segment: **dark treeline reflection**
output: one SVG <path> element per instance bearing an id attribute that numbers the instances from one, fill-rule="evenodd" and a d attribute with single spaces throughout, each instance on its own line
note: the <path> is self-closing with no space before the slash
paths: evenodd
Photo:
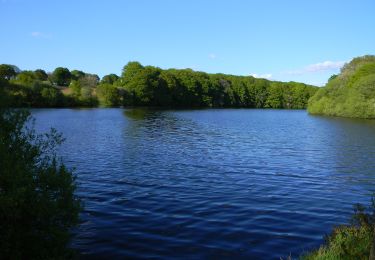
<path id="1" fill-rule="evenodd" d="M 123 106 L 185 107 L 237 107 L 260 108 L 284 108 L 301 109 L 306 108 L 308 99 L 316 92 L 317 88 L 313 86 L 295 82 L 281 82 L 255 78 L 251 76 L 238 76 L 222 74 L 210 74 L 189 69 L 169 69 L 165 70 L 151 66 L 143 66 L 137 62 L 130 62 L 123 68 L 121 76 L 113 74 L 106 75 L 101 79 L 96 75 L 77 70 L 70 71 L 66 68 L 58 67 L 51 73 L 47 73 L 43 70 L 29 71 L 21 71 L 16 66 L 4 64 L 0 66 L 0 87 L 4 89 L 8 102 L 12 106 L 43 107 L 102 106 L 108 107 Z"/>

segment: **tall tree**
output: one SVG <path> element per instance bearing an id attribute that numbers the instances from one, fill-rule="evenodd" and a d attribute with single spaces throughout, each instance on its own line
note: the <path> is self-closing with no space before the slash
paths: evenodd
<path id="1" fill-rule="evenodd" d="M 72 76 L 70 72 L 67 68 L 61 67 L 59 67 L 55 69 L 51 75 L 51 79 L 50 79 L 53 84 L 60 86 L 67 86 L 69 85 L 72 78 Z"/>
<path id="2" fill-rule="evenodd" d="M 138 62 L 132 61 L 134 62 L 128 62 L 127 65 L 125 65 L 122 71 L 122 76 L 121 74 L 122 79 L 122 83 L 125 85 L 132 81 L 135 76 L 142 71 L 144 67 Z"/>

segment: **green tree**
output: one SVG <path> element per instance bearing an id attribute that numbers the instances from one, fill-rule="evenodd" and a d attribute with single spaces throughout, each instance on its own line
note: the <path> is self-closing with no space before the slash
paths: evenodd
<path id="1" fill-rule="evenodd" d="M 68 86 L 70 83 L 72 77 L 70 72 L 67 68 L 59 67 L 55 69 L 51 75 L 50 79 L 51 81 L 54 85 L 63 86 Z"/>
<path id="2" fill-rule="evenodd" d="M 187 90 L 185 86 L 182 85 L 177 76 L 175 73 L 177 71 L 171 70 L 165 70 L 160 73 L 159 77 L 162 83 L 165 90 L 165 91 L 169 93 L 169 99 L 170 105 L 178 107 L 179 106 L 184 106 L 187 100 L 185 98 L 187 94 Z"/>
<path id="3" fill-rule="evenodd" d="M 120 104 L 120 94 L 118 88 L 114 86 L 111 84 L 106 83 L 104 84 L 100 84 L 98 87 L 97 92 L 100 106 L 109 107 L 116 106 Z"/>
<path id="4" fill-rule="evenodd" d="M 98 75 L 94 74 L 85 74 L 84 76 L 78 79 L 82 87 L 93 88 L 95 88 L 98 84 L 99 83 L 99 79 Z"/>
<path id="5" fill-rule="evenodd" d="M 69 87 L 71 90 L 71 94 L 74 98 L 79 99 L 81 95 L 81 91 L 82 87 L 79 81 L 74 80 L 70 83 Z"/>
<path id="6" fill-rule="evenodd" d="M 250 92 L 253 97 L 254 103 L 254 107 L 258 108 L 262 108 L 265 107 L 266 101 L 268 97 L 268 89 L 269 81 L 264 79 L 256 79 L 250 89 Z"/>
<path id="7" fill-rule="evenodd" d="M 85 74 L 83 71 L 77 70 L 72 70 L 71 73 L 71 79 L 74 80 L 78 80 L 86 75 Z"/>
<path id="8" fill-rule="evenodd" d="M 0 67 L 0 78 L 4 79 L 9 80 L 16 76 L 17 73 L 12 65 L 5 64 L 1 64 Z"/>
<path id="9" fill-rule="evenodd" d="M 142 71 L 144 67 L 138 62 L 132 61 L 134 62 L 128 62 L 127 65 L 125 65 L 122 71 L 121 79 L 123 84 L 125 85 L 132 81 L 135 76 L 140 72 Z"/>
<path id="10" fill-rule="evenodd" d="M 52 87 L 44 87 L 41 91 L 41 97 L 44 99 L 43 103 L 50 107 L 60 106 L 62 99 L 63 98 L 61 92 L 56 89 Z"/>
<path id="11" fill-rule="evenodd" d="M 36 76 L 33 71 L 23 71 L 17 75 L 16 80 L 17 83 L 30 86 L 37 80 Z"/>
<path id="12" fill-rule="evenodd" d="M 0 109 L 0 231 L 1 235 L 0 246 L 0 259 L 62 259 L 71 257 L 71 252 L 68 248 L 70 237 L 70 229 L 78 224 L 78 214 L 81 208 L 80 200 L 74 194 L 76 186 L 73 174 L 58 160 L 55 152 L 56 146 L 62 142 L 61 136 L 54 130 L 44 135 L 37 135 L 30 124 L 30 115 L 27 111 Z"/>
<path id="13" fill-rule="evenodd" d="M 128 82 L 125 86 L 126 91 L 131 94 L 131 98 L 129 101 L 129 105 L 160 105 L 159 100 L 157 92 L 159 89 L 159 79 L 160 69 L 149 66 L 141 70 L 137 73 L 132 76 L 132 80 Z"/>
<path id="14" fill-rule="evenodd" d="M 212 106 L 215 107 L 223 107 L 225 103 L 225 89 L 229 87 L 230 83 L 223 79 L 221 75 L 216 74 L 214 75 L 210 75 L 210 88 L 208 91 L 208 95 L 213 98 L 212 99 Z"/>
<path id="15" fill-rule="evenodd" d="M 37 80 L 44 81 L 48 80 L 48 75 L 45 71 L 41 69 L 38 69 L 34 71 L 35 76 Z"/>
<path id="16" fill-rule="evenodd" d="M 105 84 L 114 84 L 119 78 L 120 77 L 115 74 L 108 74 L 110 75 L 106 75 L 102 78 L 100 83 Z"/>
<path id="17" fill-rule="evenodd" d="M 96 103 L 95 97 L 94 97 L 92 88 L 84 86 L 84 87 L 81 88 L 81 91 L 79 100 L 81 104 L 81 105 L 88 106 L 94 106 Z"/>
<path id="18" fill-rule="evenodd" d="M 273 108 L 282 108 L 283 106 L 283 87 L 282 85 L 277 83 L 274 83 L 270 85 L 269 90 L 269 94 L 267 98 L 266 105 L 266 107 Z"/>

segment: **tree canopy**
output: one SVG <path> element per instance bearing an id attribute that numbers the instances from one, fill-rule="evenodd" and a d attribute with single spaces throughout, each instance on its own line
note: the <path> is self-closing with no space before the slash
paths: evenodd
<path id="1" fill-rule="evenodd" d="M 0 78 L 4 79 L 9 80 L 14 77 L 15 77 L 17 73 L 12 65 L 5 64 L 1 64 L 0 67 Z"/>
<path id="2" fill-rule="evenodd" d="M 51 75 L 50 79 L 53 84 L 60 86 L 68 86 L 72 78 L 72 76 L 68 68 L 59 67 L 55 69 Z"/>
<path id="3" fill-rule="evenodd" d="M 320 89 L 310 100 L 308 106 L 308 111 L 312 114 L 321 114 L 325 115 L 349 117 L 366 118 L 375 118 L 375 56 L 368 55 L 353 59 L 353 60 L 342 67 L 340 74 L 331 77 L 325 87 Z"/>
<path id="4" fill-rule="evenodd" d="M 38 69 L 34 71 L 34 72 L 36 79 L 41 80 L 39 81 L 44 81 L 48 80 L 48 75 L 45 71 L 41 69 Z"/>
<path id="5" fill-rule="evenodd" d="M 42 107 L 97 106 L 147 106 L 170 107 L 235 107 L 258 108 L 277 108 L 300 109 L 306 108 L 308 99 L 314 94 L 317 88 L 303 83 L 270 81 L 265 79 L 258 79 L 251 76 L 238 76 L 222 74 L 211 74 L 190 69 L 169 69 L 165 70 L 152 66 L 145 66 L 133 60 L 124 66 L 121 75 L 111 74 L 104 76 L 101 81 L 97 75 L 76 70 L 70 72 L 68 68 L 58 67 L 48 77 L 49 81 L 45 81 L 45 72 L 41 70 L 34 71 L 23 71 L 9 79 L 4 77 L 2 84 L 11 99 L 10 104 L 14 106 Z"/>
<path id="6" fill-rule="evenodd" d="M 108 74 L 110 75 L 106 75 L 102 78 L 100 83 L 105 84 L 114 84 L 119 78 L 120 77 L 115 74 Z"/>

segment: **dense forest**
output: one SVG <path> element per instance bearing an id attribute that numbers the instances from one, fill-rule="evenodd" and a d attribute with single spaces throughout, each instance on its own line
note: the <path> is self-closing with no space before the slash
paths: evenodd
<path id="1" fill-rule="evenodd" d="M 351 62 L 346 64 L 341 70 L 340 74 L 332 76 L 325 87 L 320 89 L 316 93 L 310 100 L 308 106 L 308 111 L 313 114 L 320 114 L 334 116 L 365 118 L 375 118 L 375 56 L 365 56 L 354 58 Z"/>
<path id="2" fill-rule="evenodd" d="M 41 69 L 33 71 L 21 71 L 17 66 L 4 64 L 0 65 L 0 86 L 3 90 L 4 96 L 8 106 L 17 107 L 70 107 L 81 106 L 88 107 L 101 106 L 105 107 L 126 106 L 195 107 L 236 107 L 259 108 L 278 108 L 301 109 L 306 108 L 309 98 L 317 91 L 317 87 L 295 82 L 281 82 L 255 78 L 251 76 L 239 76 L 220 74 L 210 74 L 189 69 L 171 69 L 165 70 L 151 66 L 143 66 L 138 62 L 129 62 L 123 69 L 121 75 L 111 74 L 105 76 L 101 79 L 96 75 L 77 70 L 70 70 L 59 66 L 50 74 Z"/>

